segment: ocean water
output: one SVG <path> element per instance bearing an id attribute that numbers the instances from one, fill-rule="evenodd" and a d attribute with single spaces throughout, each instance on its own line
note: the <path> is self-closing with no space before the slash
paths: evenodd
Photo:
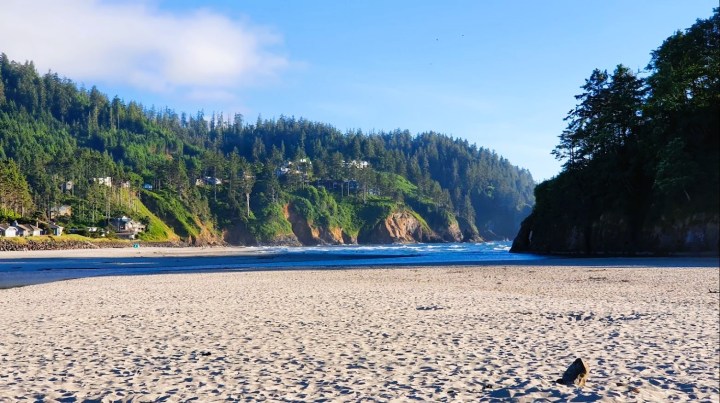
<path id="1" fill-rule="evenodd" d="M 357 266 L 414 265 L 441 265 L 464 264 L 478 262 L 532 260 L 540 258 L 536 256 L 513 254 L 509 253 L 511 242 L 464 243 L 434 244 L 355 245 L 343 246 L 289 247 L 252 247 L 247 249 L 255 250 L 259 253 L 277 256 L 279 261 L 271 264 L 281 266 L 289 262 L 291 267 L 309 265 L 318 267 Z"/>
<path id="2" fill-rule="evenodd" d="M 487 242 L 479 243 L 424 244 L 400 245 L 364 245 L 297 247 L 249 247 L 244 249 L 250 254 L 213 256 L 126 257 L 122 258 L 54 258 L 0 259 L 0 288 L 4 288 L 76 278 L 115 275 L 140 275 L 185 272 L 215 272 L 318 268 L 333 269 L 352 267 L 357 268 L 380 266 L 437 266 L 524 262 L 544 259 L 538 256 L 509 253 L 510 242 Z"/>

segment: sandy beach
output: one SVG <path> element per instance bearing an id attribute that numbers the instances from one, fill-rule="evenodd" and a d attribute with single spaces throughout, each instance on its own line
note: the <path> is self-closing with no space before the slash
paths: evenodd
<path id="1" fill-rule="evenodd" d="M 183 401 L 194 398 L 200 401 L 266 400 L 271 401 L 596 401 L 719 401 L 720 374 L 720 280 L 718 268 L 647 268 L 595 267 L 504 266 L 180 274 L 90 278 L 0 290 L 0 401 Z M 577 356 L 591 367 L 586 387 L 561 386 L 554 382 Z"/>

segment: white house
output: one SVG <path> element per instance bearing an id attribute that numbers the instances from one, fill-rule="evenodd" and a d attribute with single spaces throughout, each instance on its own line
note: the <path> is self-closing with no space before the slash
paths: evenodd
<path id="1" fill-rule="evenodd" d="M 112 187 L 112 181 L 111 177 L 107 176 L 109 177 L 102 177 L 92 178 L 93 182 L 110 187 Z"/>
<path id="2" fill-rule="evenodd" d="M 346 167 L 350 167 L 360 169 L 364 169 L 369 167 L 369 163 L 368 161 L 360 160 L 361 161 L 355 160 L 354 160 L 347 162 L 343 161 L 343 165 Z"/>
<path id="3" fill-rule="evenodd" d="M 56 225 L 57 224 L 50 224 L 49 227 L 51 234 L 52 235 L 57 236 L 61 236 L 64 229 L 64 227 Z"/>
<path id="4" fill-rule="evenodd" d="M 136 221 L 131 218 L 126 216 L 122 216 L 111 220 L 111 224 L 115 230 L 118 237 L 131 239 L 135 239 L 140 232 L 144 232 L 146 230 L 146 226 L 140 222 Z"/>
<path id="5" fill-rule="evenodd" d="M 17 232 L 18 228 L 8 224 L 0 224 L 0 236 L 7 237 L 13 237 L 17 236 Z"/>
<path id="6" fill-rule="evenodd" d="M 277 177 L 283 176 L 289 174 L 301 174 L 312 168 L 312 163 L 309 159 L 305 158 L 300 158 L 297 162 L 289 161 L 285 161 L 280 167 L 276 168 L 275 173 Z"/>
<path id="7" fill-rule="evenodd" d="M 278 177 L 286 175 L 289 171 L 290 173 L 290 167 L 286 165 L 287 166 L 283 166 L 276 168 L 275 173 L 276 176 Z"/>
<path id="8" fill-rule="evenodd" d="M 111 225 L 118 231 L 136 230 L 143 231 L 145 230 L 145 225 L 139 222 L 134 220 L 131 218 L 123 215 L 123 216 L 115 218 L 111 220 Z"/>
<path id="9" fill-rule="evenodd" d="M 13 225 L 17 230 L 16 235 L 24 237 L 33 236 L 38 236 L 42 234 L 42 230 L 38 227 L 30 224 L 18 224 L 16 220 Z"/>
<path id="10" fill-rule="evenodd" d="M 74 182 L 72 181 L 68 181 L 64 183 L 63 182 L 62 188 L 63 192 L 72 192 L 72 191 L 74 187 Z"/>
<path id="11" fill-rule="evenodd" d="M 222 184 L 222 180 L 218 178 L 208 176 L 204 178 L 205 183 L 208 185 L 218 185 Z"/>

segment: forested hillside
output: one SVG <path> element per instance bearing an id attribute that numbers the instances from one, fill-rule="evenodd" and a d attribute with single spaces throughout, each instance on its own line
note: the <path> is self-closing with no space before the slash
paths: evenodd
<path id="1" fill-rule="evenodd" d="M 353 131 L 343 133 L 328 124 L 285 116 L 248 122 L 240 115 L 231 116 L 177 113 L 170 109 L 147 108 L 137 102 L 108 97 L 96 88 L 85 89 L 54 73 L 39 75 L 32 62 L 14 62 L 3 53 L 0 58 L 0 222 L 16 219 L 21 222 L 58 220 L 68 227 L 106 226 L 111 218 L 126 215 L 150 224 L 144 237 L 157 240 L 176 235 L 191 242 L 274 243 L 333 243 L 389 241 L 445 241 L 511 237 L 534 202 L 532 176 L 489 150 L 434 132 L 413 135 L 407 131 L 368 133 Z M 378 224 L 412 220 L 412 240 L 396 234 L 378 235 Z M 71 215 L 56 213 L 61 205 L 71 207 Z M 170 231 L 154 232 L 160 221 L 169 226 Z"/>
<path id="2" fill-rule="evenodd" d="M 718 212 L 720 204 L 720 16 L 717 8 L 711 18 L 701 20 L 685 31 L 675 33 L 653 52 L 646 78 L 640 77 L 621 64 L 611 73 L 595 70 L 582 88 L 577 107 L 565 118 L 568 124 L 554 153 L 564 164 L 563 172 L 553 179 L 542 183 L 536 188 L 537 203 L 514 242 L 513 250 L 550 253 L 625 254 L 639 253 L 718 252 Z"/>

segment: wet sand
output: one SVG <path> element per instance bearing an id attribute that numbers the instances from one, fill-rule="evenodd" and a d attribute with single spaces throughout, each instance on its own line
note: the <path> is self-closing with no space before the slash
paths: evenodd
<path id="1" fill-rule="evenodd" d="M 177 257 L 222 256 L 233 255 L 237 256 L 252 255 L 257 254 L 257 248 L 247 247 L 152 247 L 142 246 L 137 248 L 130 247 L 116 248 L 77 249 L 65 250 L 15 251 L 0 251 L 0 259 L 27 259 L 50 258 L 95 258 L 99 257 L 110 258 L 145 257 Z"/>
<path id="2" fill-rule="evenodd" d="M 503 401 L 508 400 L 591 401 L 603 399 L 610 401 L 719 401 L 720 347 L 720 280 L 718 267 L 631 267 L 619 259 L 606 265 L 502 266 L 178 274 L 89 278 L 0 290 L 0 401 L 37 400 L 182 401 L 196 397 L 201 401 L 249 400 L 328 401 Z M 591 369 L 585 388 L 556 385 L 555 381 L 576 357 L 582 357 Z"/>

